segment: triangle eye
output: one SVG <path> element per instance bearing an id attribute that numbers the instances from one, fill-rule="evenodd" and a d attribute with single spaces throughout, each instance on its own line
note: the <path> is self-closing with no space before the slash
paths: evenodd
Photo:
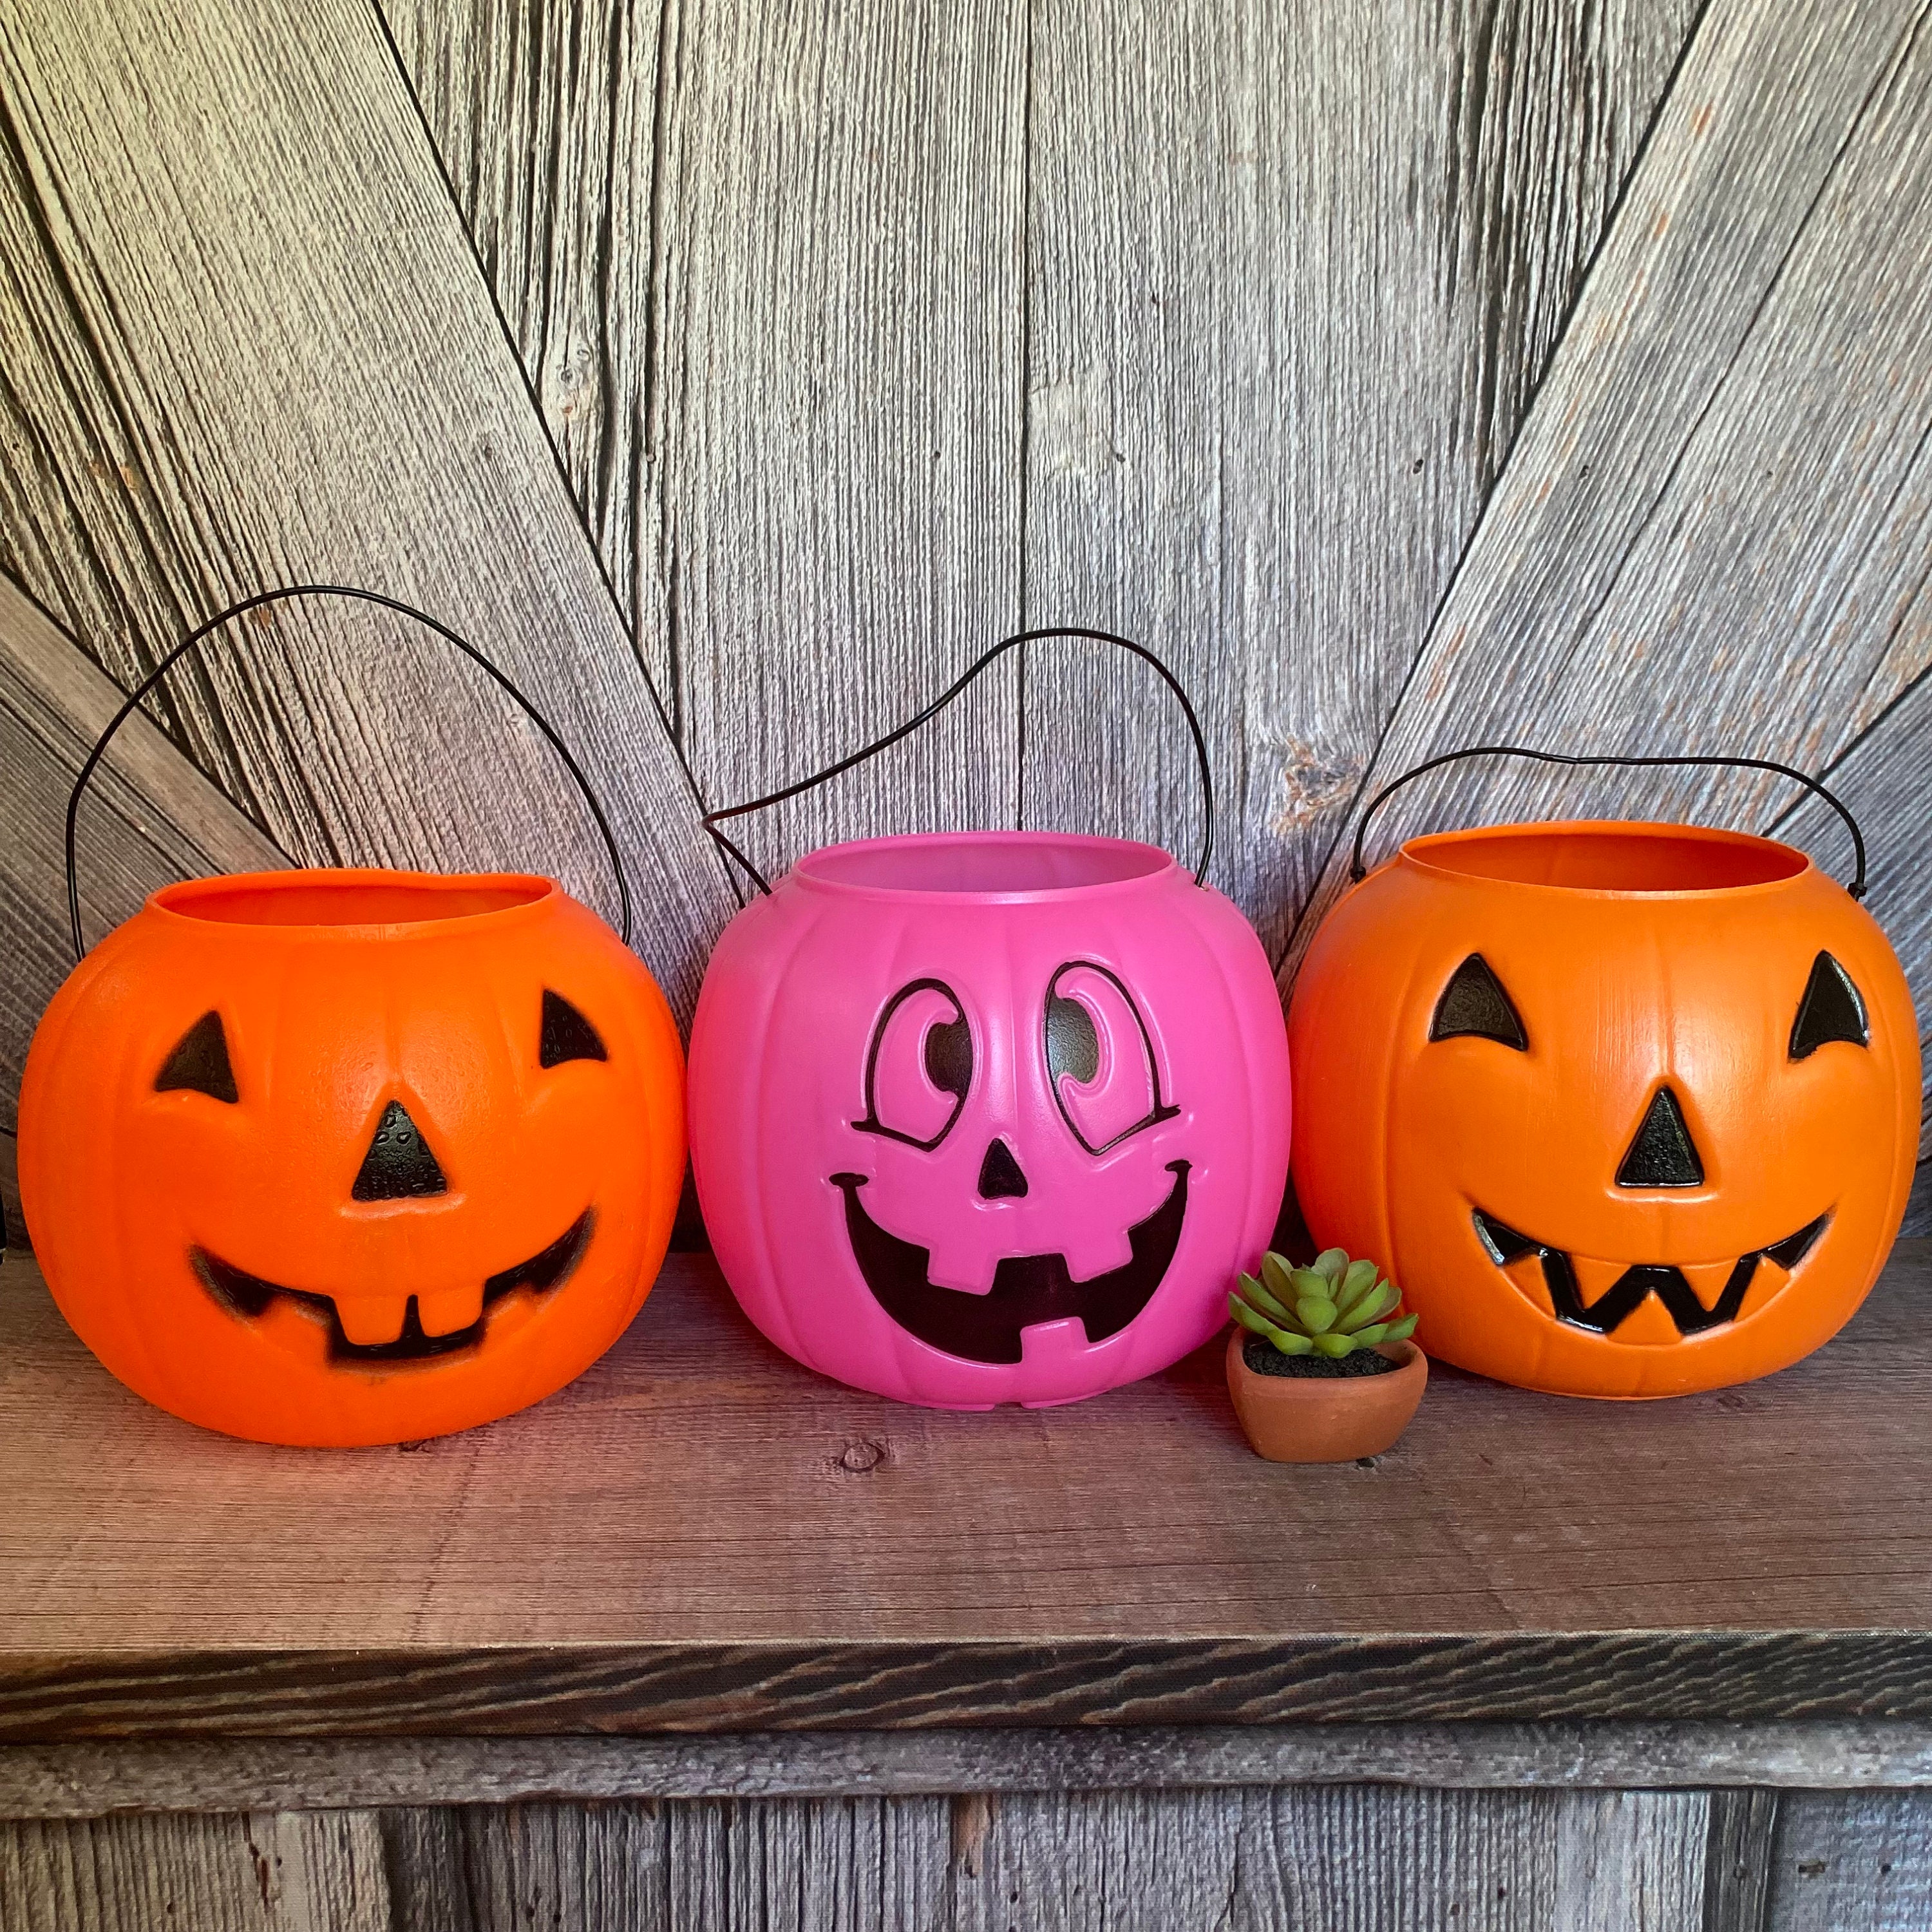
<path id="1" fill-rule="evenodd" d="M 1438 1003 L 1431 1022 L 1430 1037 L 1432 1041 L 1466 1036 L 1484 1036 L 1520 1051 L 1527 1051 L 1527 1037 L 1521 1020 L 1496 975 L 1480 955 L 1472 953 L 1456 969 Z"/>
<path id="2" fill-rule="evenodd" d="M 540 1039 L 540 1064 L 545 1069 L 576 1060 L 608 1060 L 608 1050 L 595 1028 L 576 1006 L 555 992 L 547 989 L 543 992 Z"/>
<path id="3" fill-rule="evenodd" d="M 1816 956 L 1794 1022 L 1789 1054 L 1793 1060 L 1808 1058 L 1824 1044 L 1839 1041 L 1869 1046 L 1868 1021 L 1862 998 L 1844 967 L 1828 952 L 1821 951 Z"/>
<path id="4" fill-rule="evenodd" d="M 182 1090 L 198 1091 L 224 1103 L 234 1104 L 239 1100 L 223 1024 L 218 1012 L 211 1010 L 196 1022 L 176 1045 L 154 1080 L 155 1092 Z"/>

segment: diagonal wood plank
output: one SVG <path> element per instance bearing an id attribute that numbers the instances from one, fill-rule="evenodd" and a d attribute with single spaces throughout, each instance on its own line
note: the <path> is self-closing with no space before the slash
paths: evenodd
<path id="1" fill-rule="evenodd" d="M 1858 818 L 1870 853 L 1871 890 L 1866 904 L 1886 929 L 1905 966 L 1919 1016 L 1922 1060 L 1932 1066 L 1932 875 L 1924 861 L 1932 818 L 1925 787 L 1928 752 L 1932 746 L 1932 668 L 1922 670 L 1888 708 L 1825 770 L 1824 778 Z M 1850 838 L 1830 810 L 1808 797 L 1771 821 L 1772 836 L 1794 840 L 1844 874 L 1850 869 Z M 1922 1123 L 1919 1172 L 1904 1226 L 1907 1234 L 1932 1231 L 1932 1118 Z M 1924 582 L 1900 630 L 1917 634 L 1922 656 L 1932 664 L 1932 582 Z"/>
<path id="2" fill-rule="evenodd" d="M 1829 761 L 1932 657 L 1922 591 L 1932 527 L 1932 40 L 1921 0 L 1778 8 L 1728 0 L 1708 14 L 1502 479 L 1408 684 L 1364 793 L 1436 751 L 1503 737 L 1570 751 L 1741 751 L 1816 765 Z M 1763 824 L 1789 794 L 1749 776 L 1562 775 L 1497 766 L 1418 787 L 1377 825 L 1372 856 L 1417 827 L 1565 809 Z M 1318 914 L 1340 886 L 1346 849 L 1340 841 L 1312 910 Z"/>
<path id="3" fill-rule="evenodd" d="M 675 698 L 677 682 L 658 566 L 657 458 L 647 412 L 654 343 L 650 327 L 660 14 L 669 10 L 631 0 L 592 5 L 572 0 L 381 0 L 381 9 L 576 499 L 592 529 L 617 599 L 658 690 Z"/>
<path id="4" fill-rule="evenodd" d="M 1369 8 L 1336 0 L 1311 8 L 1116 1 L 1040 9 L 1032 62 L 1025 612 L 1030 622 L 1098 621 L 1152 644 L 1179 670 L 1200 703 L 1221 784 L 1217 874 L 1277 946 L 1362 771 L 1517 426 L 1697 10 L 1690 0 L 1618 0 L 1586 9 L 1550 0 Z M 1186 740 L 1167 701 L 1135 665 L 1057 646 L 1029 652 L 1024 807 L 1028 821 L 1123 831 L 1191 850 L 1199 814 Z"/>
<path id="5" fill-rule="evenodd" d="M 6 971 L 0 976 L 0 1126 L 10 1127 L 17 1116 L 17 1092 L 28 1047 L 44 1007 L 74 964 L 68 926 L 64 852 L 65 806 L 74 776 L 123 694 L 10 580 L 0 575 L 0 930 L 6 933 Z M 279 867 L 286 858 L 152 725 L 139 716 L 128 721 L 93 781 L 79 822 L 77 855 L 84 926 L 90 940 L 132 914 L 149 892 L 186 874 Z M 0 1196 L 11 1238 L 21 1238 L 10 1138 L 0 1142 Z"/>
<path id="6" fill-rule="evenodd" d="M 692 766 L 712 800 L 752 797 L 826 764 L 904 718 L 1018 617 L 1026 8 L 1021 0 L 855 9 L 718 0 L 653 9 L 626 0 L 606 9 L 517 6 L 512 0 L 386 0 L 386 11 L 575 487 L 643 638 L 662 625 L 666 691 Z M 772 867 L 828 839 L 946 824 L 1011 823 L 1017 794 L 1016 670 L 1006 665 L 914 742 L 748 828 L 745 842 Z"/>
<path id="7" fill-rule="evenodd" d="M 212 0 L 188 32 L 163 0 L 8 0 L 0 8 L 0 355 L 7 370 L 0 440 L 14 477 L 1 559 L 115 675 L 126 680 L 178 635 L 188 618 L 270 583 L 315 577 L 366 584 L 418 602 L 472 638 L 530 690 L 581 756 L 613 812 L 640 904 L 640 950 L 688 1009 L 706 940 L 730 904 L 700 835 L 688 786 L 380 24 L 362 0 L 260 8 Z M 454 865 L 536 864 L 600 907 L 614 900 L 592 829 L 545 746 L 431 640 L 352 610 L 280 615 L 177 700 L 194 753 L 296 854 Z"/>

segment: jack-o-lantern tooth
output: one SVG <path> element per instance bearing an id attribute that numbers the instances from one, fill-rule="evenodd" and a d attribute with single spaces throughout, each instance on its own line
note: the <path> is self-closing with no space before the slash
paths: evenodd
<path id="1" fill-rule="evenodd" d="M 350 1342 L 361 1347 L 395 1342 L 403 1333 L 409 1297 L 401 1294 L 365 1297 L 337 1296 L 334 1298 L 337 1318 L 344 1335 Z"/>
<path id="2" fill-rule="evenodd" d="M 479 1281 L 472 1284 L 430 1292 L 419 1292 L 416 1296 L 420 1324 L 424 1333 L 432 1337 L 450 1334 L 471 1326 L 480 1318 L 484 1306 L 483 1284 Z"/>

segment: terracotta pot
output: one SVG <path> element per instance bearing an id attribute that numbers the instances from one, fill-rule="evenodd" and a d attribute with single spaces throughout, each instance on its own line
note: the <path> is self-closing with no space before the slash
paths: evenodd
<path id="1" fill-rule="evenodd" d="M 1238 1418 L 1256 1454 L 1274 1462 L 1311 1462 L 1353 1460 L 1378 1454 L 1393 1446 L 1417 1411 L 1427 1381 L 1427 1358 L 1412 1341 L 1385 1343 L 1378 1352 L 1401 1365 L 1393 1372 L 1342 1378 L 1269 1376 L 1251 1370 L 1242 1357 L 1247 1332 L 1238 1328 L 1229 1335 L 1226 1359 L 1229 1390 Z"/>

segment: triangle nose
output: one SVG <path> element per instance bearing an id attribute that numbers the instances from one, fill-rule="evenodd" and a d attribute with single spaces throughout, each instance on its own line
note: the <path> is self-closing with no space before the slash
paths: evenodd
<path id="1" fill-rule="evenodd" d="M 1657 1091 L 1616 1174 L 1617 1185 L 1628 1188 L 1668 1188 L 1698 1186 L 1704 1184 L 1705 1170 L 1676 1095 L 1667 1084 Z"/>
<path id="2" fill-rule="evenodd" d="M 378 1201 L 439 1195 L 448 1191 L 446 1178 L 421 1130 L 400 1101 L 391 1101 L 381 1118 L 352 1187 L 352 1197 L 358 1201 Z"/>
<path id="3" fill-rule="evenodd" d="M 978 1181 L 978 1191 L 983 1199 L 1024 1197 L 1029 1190 L 1028 1181 L 1014 1155 L 1003 1139 L 996 1138 L 991 1142 L 984 1156 Z"/>

